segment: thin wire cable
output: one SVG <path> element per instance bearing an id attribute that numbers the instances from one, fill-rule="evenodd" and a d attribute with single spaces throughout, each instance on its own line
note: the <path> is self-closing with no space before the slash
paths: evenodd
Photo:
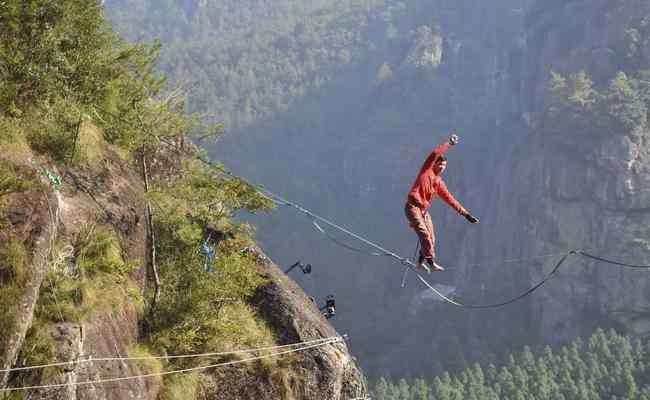
<path id="1" fill-rule="evenodd" d="M 399 287 L 404 288 L 406 287 L 406 282 L 408 273 L 411 268 L 409 265 L 405 265 L 402 276 L 401 286 Z M 416 239 L 416 244 L 413 255 L 413 260 L 418 259 L 419 261 L 418 252 L 419 254 L 420 243 L 419 238 L 417 241 Z"/>
<path id="2" fill-rule="evenodd" d="M 310 349 L 324 346 L 330 344 L 341 342 L 342 338 L 335 338 L 327 342 L 315 344 L 299 348 L 270 354 L 261 356 L 250 357 L 245 359 L 226 362 L 204 366 L 154 373 L 130 376 L 95 380 L 69 383 L 42 385 L 29 386 L 14 388 L 6 388 L 0 389 L 0 393 L 7 392 L 48 389 L 74 386 L 91 385 L 138 379 L 157 377 L 190 372 L 204 370 L 221 367 L 234 365 L 283 355 L 303 351 Z"/>
<path id="3" fill-rule="evenodd" d="M 650 266 L 632 265 L 609 260 L 586 253 L 582 250 L 570 250 L 566 252 L 550 273 L 541 280 L 520 294 L 512 298 L 497 303 L 487 304 L 465 304 L 447 297 L 428 283 L 416 269 L 416 266 L 412 260 L 400 256 L 336 224 L 324 218 L 319 216 L 304 208 L 283 198 L 265 189 L 264 190 L 272 195 L 281 202 L 298 210 L 311 218 L 322 222 L 341 231 L 358 240 L 398 260 L 404 265 L 409 266 L 417 275 L 420 281 L 439 297 L 446 302 L 458 307 L 472 309 L 479 309 L 498 308 L 513 303 L 526 297 L 541 287 L 553 277 L 565 262 L 570 255 L 580 255 L 604 262 L 629 268 L 642 269 L 650 269 Z"/>
<path id="4" fill-rule="evenodd" d="M 279 196 L 273 195 L 285 204 L 293 207 L 312 218 L 323 222 L 381 251 L 385 254 L 395 258 L 405 265 L 409 265 L 416 273 L 420 281 L 439 297 L 448 303 L 462 308 L 479 309 L 498 308 L 515 302 L 531 294 L 551 279 L 562 266 L 569 256 L 574 255 L 582 255 L 600 261 L 629 268 L 644 269 L 650 269 L 650 266 L 645 266 L 633 265 L 616 262 L 599 257 L 593 256 L 580 250 L 570 250 L 566 252 L 550 273 L 546 275 L 543 279 L 520 294 L 512 298 L 501 302 L 489 304 L 464 304 L 446 296 L 429 284 L 415 268 L 415 264 L 407 258 L 402 257 L 343 228 L 334 223 L 314 214 L 310 211 Z"/>
<path id="5" fill-rule="evenodd" d="M 459 307 L 469 309 L 484 309 L 499 308 L 522 299 L 531 294 L 546 283 L 554 276 L 570 255 L 580 254 L 576 251 L 571 250 L 561 258 L 559 262 L 555 266 L 543 279 L 520 294 L 516 296 L 501 302 L 489 304 L 465 304 L 454 300 L 446 296 L 437 290 L 432 286 L 416 271 L 416 273 L 420 281 L 437 295 L 445 301 Z"/>
<path id="6" fill-rule="evenodd" d="M 0 373 L 42 369 L 52 367 L 69 366 L 86 363 L 102 362 L 123 361 L 146 360 L 173 359 L 199 358 L 208 357 L 213 357 L 238 354 L 251 353 L 263 351 L 274 350 L 303 345 L 308 345 L 331 340 L 335 337 L 323 338 L 314 340 L 284 345 L 238 350 L 227 352 L 192 354 L 164 356 L 153 356 L 123 357 L 93 358 L 78 360 L 73 360 L 66 362 L 61 362 L 31 366 L 20 367 L 0 370 Z"/>
<path id="7" fill-rule="evenodd" d="M 315 226 L 317 230 L 327 237 L 330 240 L 336 244 L 349 250 L 367 255 L 372 256 L 386 256 L 388 255 L 375 252 L 366 251 L 362 249 L 357 248 L 347 244 L 339 240 L 330 234 L 321 227 L 316 221 L 312 221 L 313 226 Z"/>
<path id="8" fill-rule="evenodd" d="M 628 268 L 641 269 L 650 269 L 650 266 L 646 266 L 627 264 L 591 255 L 581 250 L 568 250 L 563 256 L 550 273 L 546 275 L 543 279 L 520 294 L 510 299 L 497 303 L 481 305 L 473 305 L 461 303 L 446 296 L 429 284 L 416 269 L 417 267 L 413 261 L 407 258 L 403 257 L 376 244 L 322 217 L 295 203 L 291 202 L 261 186 L 253 184 L 224 170 L 225 174 L 237 179 L 240 179 L 258 190 L 261 194 L 272 198 L 280 204 L 292 207 L 309 217 L 314 221 L 319 221 L 344 233 L 378 250 L 386 255 L 394 258 L 402 264 L 414 270 L 420 281 L 424 284 L 438 296 L 447 303 L 463 308 L 485 309 L 488 308 L 498 308 L 517 301 L 529 295 L 549 281 L 565 262 L 569 256 L 576 255 L 584 256 L 599 261 Z"/>
<path id="9" fill-rule="evenodd" d="M 526 257 L 527 258 L 507 259 L 503 260 L 493 259 L 493 261 L 484 262 L 472 264 L 466 264 L 465 267 L 475 267 L 479 266 L 488 265 L 492 263 L 507 264 L 511 263 L 528 261 L 532 260 L 541 259 L 545 259 L 554 257 L 558 257 L 566 254 L 566 251 L 563 252 Z"/>
<path id="10" fill-rule="evenodd" d="M 619 266 L 630 269 L 643 270 L 649 270 L 650 266 L 642 265 L 637 265 L 619 262 L 620 261 L 615 261 L 601 257 L 593 255 L 582 250 L 578 251 L 580 255 L 598 261 Z"/>

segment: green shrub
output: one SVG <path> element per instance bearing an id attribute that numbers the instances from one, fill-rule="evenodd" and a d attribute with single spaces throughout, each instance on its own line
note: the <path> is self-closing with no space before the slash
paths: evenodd
<path id="1" fill-rule="evenodd" d="M 80 117 L 80 112 L 73 103 L 57 98 L 51 103 L 41 107 L 33 109 L 24 119 L 24 123 L 27 140 L 32 149 L 38 152 L 50 155 L 54 161 L 59 162 L 72 161 L 75 154 L 78 139 L 77 135 L 81 120 Z"/>
<path id="2" fill-rule="evenodd" d="M 584 70 L 576 74 L 571 74 L 568 79 L 558 73 L 552 73 L 547 85 L 547 96 L 543 124 L 543 128 L 549 131 L 561 133 L 600 135 L 615 134 L 631 134 L 638 135 L 647 128 L 647 112 L 650 105 L 650 97 L 646 95 L 649 86 L 644 78 L 645 72 L 639 70 L 636 77 L 620 72 L 609 83 L 605 88 L 596 88 L 588 75 Z"/>

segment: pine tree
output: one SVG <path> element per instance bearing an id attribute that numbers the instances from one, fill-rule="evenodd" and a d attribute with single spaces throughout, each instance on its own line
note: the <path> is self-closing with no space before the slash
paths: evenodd
<path id="1" fill-rule="evenodd" d="M 397 396 L 396 396 L 395 400 L 410 400 L 411 398 L 411 390 L 410 386 L 406 380 L 402 378 L 399 381 L 396 392 Z"/>
<path id="2" fill-rule="evenodd" d="M 627 76 L 624 72 L 619 72 L 615 78 L 611 82 L 605 95 L 606 101 L 605 106 L 605 110 L 614 123 L 613 129 L 621 129 L 627 132 L 638 132 L 647 126 L 647 110 L 646 106 L 641 100 L 638 94 Z"/>
<path id="3" fill-rule="evenodd" d="M 570 77 L 571 85 L 570 93 L 568 97 L 569 102 L 577 109 L 575 111 L 590 112 L 596 102 L 596 96 L 597 92 L 593 89 L 593 83 L 584 69 L 580 71 L 580 72 Z"/>
<path id="4" fill-rule="evenodd" d="M 377 400 L 391 400 L 389 397 L 389 385 L 387 381 L 384 377 L 381 377 L 377 384 L 376 385 L 373 391 L 373 398 Z"/>
<path id="5" fill-rule="evenodd" d="M 431 391 L 430 387 L 427 384 L 425 380 L 421 378 L 417 378 L 414 382 L 411 391 L 411 400 L 429 400 L 429 398 Z"/>

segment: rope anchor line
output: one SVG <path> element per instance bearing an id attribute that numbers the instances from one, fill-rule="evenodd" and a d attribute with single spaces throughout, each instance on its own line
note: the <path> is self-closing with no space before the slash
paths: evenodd
<path id="1" fill-rule="evenodd" d="M 341 342 L 344 340 L 340 337 L 331 337 L 325 339 L 318 343 L 305 345 L 295 349 L 286 350 L 265 355 L 249 357 L 239 360 L 183 369 L 153 373 L 120 377 L 58 384 L 40 385 L 11 388 L 0 388 L 0 393 L 20 391 L 48 389 L 78 386 L 83 386 L 100 384 L 117 382 L 130 380 L 157 377 L 212 369 L 220 367 L 230 366 L 247 362 L 270 358 L 297 352 L 302 352 L 307 350 Z"/>
<path id="2" fill-rule="evenodd" d="M 283 345 L 271 346 L 222 352 L 217 352 L 194 354 L 171 355 L 159 356 L 116 357 L 89 358 L 73 360 L 65 362 L 61 362 L 31 366 L 26 366 L 7 369 L 0 369 L 0 373 L 24 371 L 42 369 L 53 367 L 70 366 L 86 363 L 109 362 L 117 361 L 121 362 L 128 361 L 155 360 L 167 360 L 197 358 L 206 358 L 240 354 L 255 353 L 265 351 L 276 350 L 331 341 L 339 337 L 328 337 L 306 341 Z"/>
<path id="3" fill-rule="evenodd" d="M 412 270 L 423 284 L 437 296 L 447 303 L 461 308 L 472 309 L 484 309 L 499 308 L 515 302 L 528 296 L 548 282 L 560 269 L 570 256 L 580 256 L 601 262 L 626 268 L 640 270 L 650 270 L 650 265 L 637 265 L 619 262 L 591 254 L 583 250 L 568 250 L 567 252 L 558 254 L 562 256 L 556 265 L 544 278 L 521 293 L 509 299 L 500 302 L 489 304 L 465 304 L 446 296 L 430 284 L 419 272 L 414 262 L 408 258 L 403 257 L 380 246 L 324 218 L 317 215 L 301 206 L 284 199 L 280 196 L 271 192 L 267 189 L 256 185 L 251 185 L 260 191 L 262 195 L 273 198 L 276 204 L 293 207 L 311 219 L 314 227 L 321 233 L 336 244 L 347 249 L 373 256 L 390 256 L 406 267 L 405 271 Z M 367 245 L 377 249 L 380 253 L 364 251 L 346 244 L 335 238 L 321 227 L 318 222 L 325 224 Z"/>
<path id="4" fill-rule="evenodd" d="M 310 218 L 315 228 L 338 245 L 352 250 L 374 256 L 377 255 L 390 256 L 409 269 L 413 270 L 424 285 L 445 302 L 458 307 L 472 309 L 479 309 L 498 308 L 516 302 L 531 294 L 545 284 L 557 272 L 570 256 L 577 255 L 609 264 L 631 269 L 644 270 L 650 270 L 650 265 L 637 265 L 624 263 L 593 255 L 583 250 L 569 250 L 565 253 L 560 253 L 562 257 L 552 270 L 543 279 L 520 294 L 510 299 L 501 302 L 490 304 L 464 304 L 448 297 L 437 290 L 417 271 L 417 267 L 413 261 L 388 250 L 383 247 L 324 218 L 295 203 L 289 201 L 267 189 L 263 185 L 254 184 L 243 178 L 239 177 L 228 171 L 222 171 L 226 175 L 244 182 L 257 190 L 263 196 L 277 205 L 291 207 Z M 321 227 L 318 222 L 325 224 L 379 251 L 381 253 L 367 252 L 345 244 L 334 238 Z M 209 160 L 198 158 L 209 165 L 214 166 Z"/>

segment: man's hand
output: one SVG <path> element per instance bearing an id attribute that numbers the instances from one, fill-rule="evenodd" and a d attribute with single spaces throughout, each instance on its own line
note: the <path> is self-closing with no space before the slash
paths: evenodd
<path id="1" fill-rule="evenodd" d="M 469 213 L 467 213 L 464 215 L 467 220 L 472 224 L 477 224 L 479 223 L 479 219 L 475 217 Z"/>
<path id="2" fill-rule="evenodd" d="M 459 143 L 459 137 L 454 131 L 450 137 L 449 139 L 449 143 L 453 146 Z"/>

